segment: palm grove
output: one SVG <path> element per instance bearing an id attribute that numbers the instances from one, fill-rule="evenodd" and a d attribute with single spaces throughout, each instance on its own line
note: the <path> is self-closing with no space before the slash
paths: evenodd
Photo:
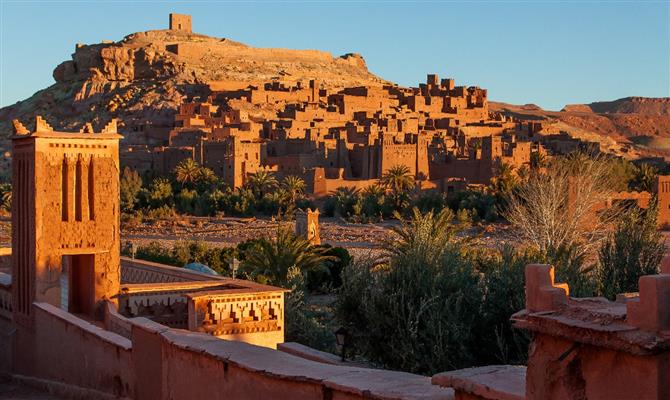
<path id="1" fill-rule="evenodd" d="M 531 168 L 516 170 L 502 164 L 489 187 L 468 189 L 447 195 L 433 191 L 419 191 L 405 166 L 390 168 L 377 185 L 361 190 L 344 187 L 336 189 L 321 205 L 324 214 L 359 223 L 396 219 L 393 239 L 385 244 L 383 258 L 351 258 L 345 249 L 313 245 L 293 233 L 281 220 L 296 209 L 314 205 L 305 194 L 305 181 L 293 175 L 279 180 L 271 171 L 252 174 L 242 188 L 229 188 L 210 170 L 188 159 L 180 163 L 169 177 L 142 176 L 127 168 L 121 174 L 121 204 L 125 226 L 183 215 L 220 215 L 246 216 L 262 214 L 280 217 L 276 229 L 268 236 L 240 243 L 235 248 L 215 248 L 201 242 L 180 242 L 169 248 L 154 242 L 135 250 L 138 257 L 178 266 L 194 261 L 205 263 L 223 275 L 232 274 L 228 266 L 234 256 L 243 263 L 238 273 L 245 278 L 293 289 L 287 299 L 287 338 L 321 349 L 334 351 L 334 328 L 345 325 L 351 334 L 350 357 L 357 357 L 379 366 L 426 374 L 457 368 L 495 363 L 524 363 L 529 339 L 509 325 L 509 316 L 524 307 L 523 267 L 528 263 L 545 262 L 555 265 L 558 280 L 569 282 L 572 294 L 580 297 L 597 295 L 613 299 L 617 293 L 636 291 L 638 276 L 657 272 L 665 247 L 657 228 L 655 203 L 645 210 L 624 204 L 595 214 L 592 209 L 613 191 L 632 190 L 652 191 L 657 170 L 646 164 L 636 165 L 620 159 L 577 155 L 547 159 L 534 156 Z M 473 241 L 474 225 L 488 222 L 511 224 L 517 236 L 515 246 L 484 248 Z M 0 188 L 3 209 L 10 210 L 11 186 L 3 183 Z M 336 301 L 315 306 L 309 300 L 319 293 L 328 293 Z"/>

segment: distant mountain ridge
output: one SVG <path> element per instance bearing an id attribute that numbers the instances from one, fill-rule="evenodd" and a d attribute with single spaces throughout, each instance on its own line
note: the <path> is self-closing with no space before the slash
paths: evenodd
<path id="1" fill-rule="evenodd" d="M 583 104 L 566 105 L 561 111 L 549 111 L 533 107 L 491 102 L 489 104 L 490 110 L 523 119 L 555 121 L 562 124 L 560 129 L 576 137 L 597 141 L 618 154 L 630 157 L 647 156 L 655 156 L 670 157 L 670 98 L 625 97 L 621 99 Z"/>

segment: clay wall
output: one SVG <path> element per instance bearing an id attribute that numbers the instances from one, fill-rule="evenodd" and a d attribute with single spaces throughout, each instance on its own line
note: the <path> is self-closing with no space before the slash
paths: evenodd
<path id="1" fill-rule="evenodd" d="M 418 395 L 438 400 L 453 399 L 453 390 L 430 385 L 430 378 L 405 373 L 334 365 L 307 360 L 281 352 L 238 342 L 226 341 L 202 334 L 169 329 L 142 319 L 138 319 L 133 322 L 133 349 L 138 382 L 146 382 L 146 387 L 138 387 L 136 399 L 181 399 L 206 398 L 214 400 L 222 399 L 260 399 L 264 398 L 281 399 L 353 399 L 372 398 L 381 399 L 414 398 Z"/>
<path id="2" fill-rule="evenodd" d="M 212 276 L 189 270 L 183 268 L 173 267 L 148 261 L 124 257 L 120 257 L 121 267 L 121 284 L 161 283 L 183 282 L 206 281 L 213 279 Z"/>
<path id="3" fill-rule="evenodd" d="M 490 180 L 493 176 L 493 164 L 490 160 L 472 159 L 454 159 L 444 163 L 430 163 L 430 175 L 431 179 L 436 179 L 455 178 L 464 179 L 471 184 L 489 184 Z"/>
<path id="4" fill-rule="evenodd" d="M 152 156 L 152 151 L 146 146 L 133 146 L 131 147 L 126 147 L 120 150 L 120 163 L 122 171 L 126 166 L 140 173 L 151 171 L 153 169 Z"/>
<path id="5" fill-rule="evenodd" d="M 19 327 L 15 339 L 15 356 L 13 360 L 13 373 L 17 374 L 66 384 L 71 386 L 92 390 L 88 398 L 101 398 L 93 393 L 100 391 L 122 397 L 134 397 L 136 383 L 132 360 L 132 345 L 130 340 L 101 328 L 53 306 L 43 303 L 35 303 L 33 306 L 35 318 L 34 331 Z"/>
<path id="6" fill-rule="evenodd" d="M 667 352 L 657 355 L 636 355 L 592 345 L 582 344 L 565 358 L 564 353 L 575 343 L 552 335 L 535 333 L 531 349 L 526 378 L 526 399 L 574 398 L 578 396 L 589 399 L 661 399 L 670 397 L 670 384 L 659 372 L 670 369 L 670 356 Z M 558 364 L 575 366 L 566 368 Z"/>

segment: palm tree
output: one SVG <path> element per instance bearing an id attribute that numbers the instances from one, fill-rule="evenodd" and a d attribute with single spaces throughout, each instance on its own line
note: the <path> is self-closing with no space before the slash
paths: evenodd
<path id="1" fill-rule="evenodd" d="M 422 214 L 418 207 L 412 207 L 411 219 L 405 220 L 397 211 L 395 215 L 401 222 L 401 226 L 392 228 L 396 236 L 384 242 L 383 247 L 389 256 L 407 256 L 423 260 L 428 263 L 437 262 L 448 248 L 461 228 L 453 223 L 454 215 L 450 208 L 446 207 L 436 214 L 432 211 Z"/>
<path id="2" fill-rule="evenodd" d="M 383 206 L 385 198 L 385 191 L 383 187 L 377 184 L 366 187 L 362 192 L 363 198 L 362 206 L 362 210 L 363 214 L 369 218 L 381 218 L 383 213 Z"/>
<path id="3" fill-rule="evenodd" d="M 635 177 L 633 181 L 634 188 L 639 191 L 644 191 L 653 192 L 655 183 L 658 172 L 656 168 L 651 165 L 645 163 L 640 165 L 636 171 Z"/>
<path id="4" fill-rule="evenodd" d="M 387 170 L 386 172 L 382 177 L 381 182 L 391 193 L 393 197 L 393 202 L 396 210 L 402 209 L 406 202 L 408 192 L 414 187 L 414 177 L 411 175 L 408 167 L 404 165 L 396 165 Z"/>
<path id="5" fill-rule="evenodd" d="M 346 216 L 352 213 L 354 204 L 358 201 L 359 193 L 359 189 L 352 187 L 339 187 L 332 193 L 332 197 L 336 199 L 336 209 L 339 214 L 343 216 Z"/>
<path id="6" fill-rule="evenodd" d="M 218 181 L 218 177 L 217 176 L 212 169 L 204 167 L 200 167 L 198 171 L 196 180 L 202 192 L 209 189 L 213 189 Z"/>
<path id="7" fill-rule="evenodd" d="M 363 189 L 362 193 L 365 197 L 380 198 L 385 195 L 384 189 L 383 187 L 377 184 L 366 187 L 366 188 Z"/>
<path id="8" fill-rule="evenodd" d="M 414 177 L 411 175 L 408 167 L 404 165 L 395 165 L 386 171 L 381 180 L 382 184 L 394 193 L 402 193 L 411 190 L 414 185 Z"/>
<path id="9" fill-rule="evenodd" d="M 200 173 L 200 168 L 198 164 L 191 158 L 187 158 L 182 161 L 176 166 L 174 170 L 176 181 L 180 183 L 182 186 L 191 185 L 197 181 Z"/>
<path id="10" fill-rule="evenodd" d="M 535 169 L 539 168 L 543 168 L 547 166 L 547 158 L 545 154 L 541 153 L 538 151 L 530 153 L 530 160 L 531 168 Z"/>
<path id="11" fill-rule="evenodd" d="M 291 175 L 285 177 L 282 183 L 283 188 L 288 192 L 290 198 L 292 203 L 295 204 L 296 200 L 303 194 L 306 186 L 304 180 L 296 176 Z"/>
<path id="12" fill-rule="evenodd" d="M 289 270 L 294 269 L 304 272 L 318 268 L 330 261 L 335 261 L 336 257 L 326 255 L 326 248 L 313 246 L 308 240 L 297 236 L 291 231 L 284 227 L 279 227 L 275 239 L 264 238 L 260 240 L 246 252 L 243 267 L 249 274 L 252 279 L 270 284 L 285 286 L 288 282 Z"/>
<path id="13" fill-rule="evenodd" d="M 266 192 L 275 188 L 278 186 L 278 182 L 276 178 L 272 172 L 262 170 L 250 175 L 248 179 L 247 184 L 257 196 L 259 199 L 263 197 Z"/>
<path id="14" fill-rule="evenodd" d="M 503 195 L 508 195 L 516 187 L 518 183 L 518 179 L 514 173 L 514 168 L 509 164 L 505 163 L 501 163 L 496 169 L 496 174 L 491 180 L 491 184 L 496 194 Z"/>

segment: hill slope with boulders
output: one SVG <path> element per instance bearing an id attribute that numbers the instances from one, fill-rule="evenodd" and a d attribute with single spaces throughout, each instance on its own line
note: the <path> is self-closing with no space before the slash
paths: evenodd
<path id="1" fill-rule="evenodd" d="M 208 94 L 207 83 L 214 81 L 246 83 L 261 82 L 277 79 L 284 81 L 306 81 L 317 77 L 323 86 L 331 88 L 362 85 L 380 85 L 387 82 L 368 71 L 365 61 L 360 55 L 350 53 L 336 58 L 324 51 L 256 48 L 232 41 L 198 34 L 166 30 L 133 33 L 118 42 L 106 42 L 90 45 L 78 45 L 71 59 L 58 65 L 53 72 L 54 84 L 13 105 L 0 109 L 0 127 L 2 134 L 2 147 L 7 148 L 7 137 L 11 132 L 11 119 L 20 118 L 29 129 L 35 115 L 42 115 L 55 129 L 77 130 L 87 121 L 99 126 L 114 118 L 120 118 L 120 130 L 127 134 L 135 127 L 149 121 L 157 125 L 171 124 L 178 105 L 188 96 Z"/>

